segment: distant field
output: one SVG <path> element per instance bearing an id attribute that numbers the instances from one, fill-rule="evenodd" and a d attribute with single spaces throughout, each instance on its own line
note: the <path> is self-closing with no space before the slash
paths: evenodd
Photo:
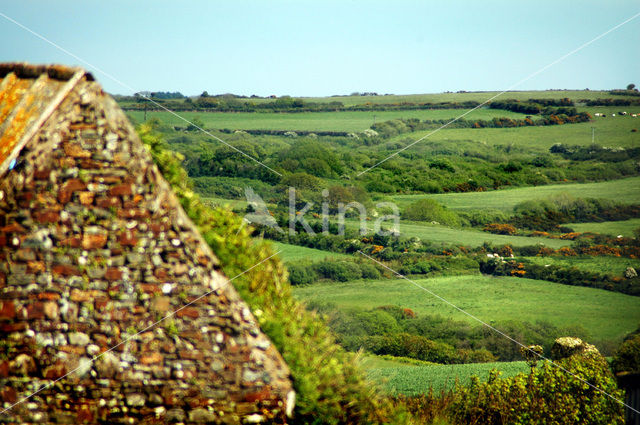
<path id="1" fill-rule="evenodd" d="M 560 143 L 572 145 L 589 145 L 592 141 L 592 128 L 595 128 L 595 142 L 603 146 L 618 147 L 640 147 L 640 132 L 630 132 L 634 129 L 640 129 L 640 117 L 621 116 L 602 118 L 597 117 L 591 122 L 550 126 L 539 126 L 508 128 L 483 128 L 479 129 L 463 128 L 448 128 L 437 132 L 428 137 L 425 141 L 448 141 L 469 140 L 486 143 L 492 145 L 505 145 L 512 144 L 547 151 L 553 144 Z M 631 113 L 640 113 L 640 107 L 620 107 L 618 108 L 580 108 L 591 112 L 602 110 L 617 110 L 624 109 Z M 408 134 L 412 139 L 416 140 L 428 134 L 433 130 L 425 130 Z M 407 133 L 396 137 L 398 140 L 407 138 Z"/>
<path id="2" fill-rule="evenodd" d="M 293 245 L 272 241 L 275 251 L 281 251 L 279 255 L 285 262 L 302 260 L 321 261 L 319 260 L 329 259 L 352 258 L 352 256 L 345 254 L 326 251 L 305 247 Z"/>
<path id="3" fill-rule="evenodd" d="M 181 116 L 188 120 L 198 119 L 202 121 L 207 129 L 239 129 L 246 130 L 250 129 L 320 131 L 337 131 L 360 132 L 370 127 L 374 122 L 379 122 L 401 118 L 417 118 L 421 120 L 429 119 L 434 120 L 455 118 L 466 111 L 459 109 L 446 109 L 442 110 L 372 111 L 313 112 L 291 113 L 250 112 L 244 113 L 210 112 L 179 112 Z M 512 112 L 485 108 L 481 108 L 469 114 L 464 118 L 473 119 L 490 119 L 497 117 L 523 118 L 527 115 Z M 165 111 L 148 111 L 147 119 L 156 117 L 168 125 L 187 126 L 185 122 Z M 144 120 L 144 111 L 126 111 L 137 123 Z"/>
<path id="4" fill-rule="evenodd" d="M 570 223 L 565 226 L 571 227 L 577 232 L 590 232 L 614 235 L 622 235 L 626 237 L 634 237 L 634 230 L 640 228 L 640 218 L 634 219 L 620 221 L 612 221 L 597 223 Z M 640 203 L 640 200 L 636 201 Z"/>
<path id="5" fill-rule="evenodd" d="M 580 325 L 588 331 L 592 340 L 617 340 L 637 328 L 640 318 L 640 298 L 604 290 L 558 284 L 544 281 L 510 277 L 477 276 L 473 275 L 413 280 L 419 284 L 486 322 L 507 320 L 546 321 L 558 326 Z M 368 309 L 383 305 L 396 305 L 414 310 L 418 314 L 436 314 L 477 323 L 427 292 L 404 280 L 381 280 L 361 282 L 318 284 L 294 288 L 294 296 L 305 301 L 318 301 L 331 303 L 340 308 L 357 308 Z"/>
<path id="6" fill-rule="evenodd" d="M 445 93 L 423 94 L 396 95 L 380 96 L 343 96 L 312 98 L 304 97 L 301 99 L 312 102 L 327 102 L 338 101 L 347 106 L 368 103 L 395 103 L 408 102 L 419 103 L 430 102 L 434 103 L 441 102 L 457 102 L 472 101 L 483 102 L 500 93 L 498 92 L 470 92 L 468 93 Z M 604 91 L 564 90 L 551 91 L 510 91 L 499 96 L 496 100 L 509 99 L 527 100 L 531 98 L 539 98 L 556 99 L 569 98 L 573 100 L 604 98 L 608 98 L 615 97 Z M 615 96 L 616 99 L 621 96 Z"/>
<path id="7" fill-rule="evenodd" d="M 409 203 L 422 198 L 432 198 L 451 209 L 461 210 L 484 209 L 496 209 L 508 211 L 512 211 L 515 205 L 526 200 L 544 198 L 561 193 L 566 192 L 575 197 L 588 198 L 602 198 L 631 203 L 640 203 L 640 176 L 623 179 L 596 183 L 559 184 L 522 188 L 506 189 L 495 191 L 421 195 L 400 195 L 391 197 L 401 208 Z"/>
<path id="8" fill-rule="evenodd" d="M 500 377 L 510 377 L 522 372 L 527 373 L 530 369 L 525 361 L 448 365 L 428 365 L 420 366 L 386 360 L 382 365 L 372 356 L 365 356 L 361 363 L 367 374 L 368 378 L 381 384 L 382 388 L 391 394 L 416 395 L 427 393 L 431 387 L 436 394 L 442 390 L 453 389 L 457 378 L 462 385 L 469 384 L 471 376 L 476 375 L 483 381 L 487 380 L 490 370 L 496 369 L 502 372 Z"/>
<path id="9" fill-rule="evenodd" d="M 570 245 L 570 241 L 540 237 L 511 236 L 505 235 L 499 235 L 472 229 L 458 229 L 424 223 L 400 221 L 400 233 L 404 236 L 414 236 L 419 238 L 424 241 L 474 247 L 479 246 L 486 242 L 497 245 L 527 246 L 541 244 L 556 249 L 565 246 Z"/>
<path id="10" fill-rule="evenodd" d="M 523 257 L 536 264 L 543 265 L 549 264 L 570 267 L 575 267 L 584 270 L 615 275 L 622 276 L 627 267 L 640 268 L 640 260 L 621 257 Z"/>

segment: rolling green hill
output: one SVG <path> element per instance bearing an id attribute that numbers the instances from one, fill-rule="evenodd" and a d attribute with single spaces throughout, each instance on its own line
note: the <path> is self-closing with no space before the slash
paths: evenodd
<path id="1" fill-rule="evenodd" d="M 619 339 L 636 328 L 640 322 L 640 298 L 591 288 L 562 285 L 544 281 L 510 277 L 470 276 L 458 276 L 427 279 L 418 279 L 414 281 L 482 320 L 488 322 L 514 319 L 532 322 L 543 321 L 562 327 L 577 325 L 583 326 L 594 340 L 610 340 Z M 405 280 L 381 280 L 344 283 L 318 284 L 294 289 L 294 295 L 301 300 L 311 300 L 335 304 L 339 308 L 369 308 L 385 305 L 396 305 L 406 308 L 410 308 L 418 314 L 438 314 L 460 320 L 474 321 L 428 293 Z"/>

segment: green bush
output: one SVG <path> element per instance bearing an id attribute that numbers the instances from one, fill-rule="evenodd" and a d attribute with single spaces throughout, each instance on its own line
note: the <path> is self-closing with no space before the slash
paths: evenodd
<path id="1" fill-rule="evenodd" d="M 402 213 L 402 217 L 407 220 L 424 221 L 435 221 L 441 224 L 452 226 L 460 226 L 461 222 L 460 219 L 456 213 L 448 210 L 433 199 L 425 198 L 414 202 L 407 206 Z"/>
<path id="2" fill-rule="evenodd" d="M 360 263 L 359 266 L 361 270 L 362 278 L 365 279 L 378 279 L 382 276 L 381 275 L 380 271 L 372 264 L 366 263 Z"/>
<path id="3" fill-rule="evenodd" d="M 627 337 L 618 350 L 612 362 L 612 367 L 615 373 L 627 372 L 634 373 L 640 373 L 640 333 L 635 333 Z"/>
<path id="4" fill-rule="evenodd" d="M 468 387 L 457 386 L 450 409 L 451 418 L 458 424 L 564 424 L 568 425 L 577 424 L 608 425 L 624 423 L 622 405 L 601 392 L 550 363 L 545 362 L 539 367 L 532 367 L 530 374 L 520 374 L 510 378 L 500 379 L 498 371 L 492 371 L 487 382 L 481 383 L 477 377 L 472 378 L 472 382 Z M 599 356 L 573 356 L 568 358 L 556 361 L 560 366 L 619 400 L 623 397 L 605 360 Z"/>
<path id="5" fill-rule="evenodd" d="M 455 349 L 451 346 L 447 344 L 430 340 L 422 336 L 405 333 L 398 333 L 387 335 L 375 335 L 362 339 L 362 348 L 375 354 L 384 355 L 386 354 L 398 357 L 406 357 L 443 364 L 459 363 L 460 360 Z"/>
<path id="6" fill-rule="evenodd" d="M 318 279 L 318 275 L 316 274 L 313 268 L 307 265 L 297 264 L 291 264 L 287 266 L 289 273 L 289 280 L 292 285 L 300 285 L 309 284 L 314 282 Z"/>
<path id="7" fill-rule="evenodd" d="M 360 268 L 355 262 L 342 261 L 338 262 L 328 261 L 314 264 L 314 268 L 319 275 L 325 278 L 336 281 L 343 282 L 362 278 L 362 273 Z"/>

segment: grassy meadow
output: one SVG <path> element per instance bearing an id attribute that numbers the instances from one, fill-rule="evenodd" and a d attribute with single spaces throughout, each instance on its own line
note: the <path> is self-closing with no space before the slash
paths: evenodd
<path id="1" fill-rule="evenodd" d="M 437 243 L 476 247 L 488 242 L 494 245 L 504 245 L 519 246 L 542 245 L 556 249 L 569 244 L 566 240 L 553 239 L 541 237 L 532 237 L 501 235 L 489 233 L 474 229 L 458 229 L 436 224 L 413 222 L 401 220 L 400 225 L 400 234 L 407 237 L 415 236 L 422 240 Z"/>
<path id="2" fill-rule="evenodd" d="M 436 109 L 432 110 L 373 111 L 306 112 L 293 113 L 253 112 L 181 112 L 180 115 L 191 121 L 197 118 L 202 121 L 207 129 L 254 130 L 254 129 L 269 130 L 302 131 L 334 131 L 361 132 L 377 122 L 403 118 L 407 119 L 416 118 L 422 120 L 429 120 L 452 119 L 464 113 L 465 109 Z M 465 118 L 489 120 L 495 117 L 524 118 L 525 114 L 516 113 L 486 108 L 481 108 L 468 114 Z M 186 126 L 185 122 L 166 111 L 147 111 L 147 119 L 157 118 L 169 125 Z M 126 111 L 136 122 L 141 122 L 144 117 L 144 111 Z"/>
<path id="3" fill-rule="evenodd" d="M 482 320 L 488 322 L 515 319 L 532 322 L 545 321 L 557 326 L 582 325 L 595 340 L 619 339 L 636 328 L 640 322 L 640 298 L 591 288 L 562 285 L 538 280 L 510 277 L 470 276 L 457 276 L 426 279 L 414 279 L 416 283 Z M 369 308 L 385 305 L 394 305 L 411 309 L 417 314 L 436 314 L 461 320 L 475 321 L 446 304 L 426 291 L 417 287 L 407 280 L 361 281 L 346 283 L 318 284 L 294 289 L 294 295 L 302 300 L 330 303 L 341 309 L 358 308 Z"/>
<path id="4" fill-rule="evenodd" d="M 391 198 L 400 208 L 418 199 L 425 198 L 432 198 L 448 208 L 457 210 L 492 209 L 507 211 L 511 211 L 516 204 L 533 199 L 541 199 L 565 193 L 577 198 L 601 198 L 630 203 L 640 203 L 640 177 L 631 177 L 629 178 L 602 182 L 557 184 L 541 186 L 507 189 L 495 191 L 439 194 L 413 195 L 396 195 Z"/>
<path id="5" fill-rule="evenodd" d="M 327 259 L 338 259 L 351 258 L 351 255 L 332 252 L 311 248 L 293 245 L 274 241 L 272 242 L 274 250 L 279 252 L 279 256 L 286 262 L 305 260 L 314 261 L 319 261 Z"/>
<path id="6" fill-rule="evenodd" d="M 577 232 L 589 232 L 605 234 L 616 236 L 621 235 L 625 237 L 634 237 L 634 230 L 640 228 L 640 219 L 628 219 L 630 220 L 600 222 L 578 223 L 570 223 L 566 225 L 572 228 Z"/>
<path id="7" fill-rule="evenodd" d="M 640 260 L 621 257 L 591 257 L 587 256 L 567 257 L 539 257 L 522 257 L 529 261 L 541 265 L 559 265 L 567 267 L 575 267 L 582 270 L 593 272 L 610 274 L 614 276 L 622 276 L 624 272 L 628 267 L 632 267 L 636 269 L 640 269 Z"/>

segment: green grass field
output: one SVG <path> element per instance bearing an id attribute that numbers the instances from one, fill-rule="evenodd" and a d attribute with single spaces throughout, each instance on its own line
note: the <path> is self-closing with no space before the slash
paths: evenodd
<path id="1" fill-rule="evenodd" d="M 469 140 L 486 143 L 490 145 L 507 145 L 511 144 L 533 148 L 540 151 L 547 151 L 553 144 L 560 143 L 572 145 L 589 145 L 592 141 L 592 128 L 595 128 L 595 143 L 605 146 L 614 147 L 640 147 L 640 132 L 631 132 L 633 128 L 640 129 L 640 118 L 628 116 L 615 117 L 596 118 L 591 122 L 552 126 L 540 126 L 509 128 L 483 128 L 479 129 L 463 128 L 446 128 L 431 135 L 424 141 L 450 141 Z M 412 140 L 416 140 L 428 134 L 434 130 L 425 130 L 409 134 Z M 623 107 L 631 113 L 640 113 L 640 107 Z M 404 134 L 390 140 L 405 139 L 408 134 Z M 590 112 L 599 108 L 585 108 Z"/>
<path id="2" fill-rule="evenodd" d="M 202 121 L 207 129 L 238 129 L 247 130 L 251 129 L 305 131 L 337 131 L 360 132 L 370 127 L 374 122 L 379 122 L 401 118 L 417 118 L 421 120 L 429 119 L 434 120 L 455 118 L 466 111 L 459 109 L 446 109 L 442 110 L 372 111 L 311 112 L 293 113 L 250 112 L 246 113 L 206 112 L 180 112 L 179 115 L 189 120 L 196 118 Z M 512 112 L 485 108 L 481 108 L 469 114 L 464 118 L 473 119 L 490 119 L 497 117 L 523 118 L 527 115 Z M 156 117 L 168 125 L 187 126 L 185 122 L 165 111 L 148 111 L 147 119 Z M 144 111 L 126 111 L 137 122 L 142 122 L 144 118 Z"/>
<path id="3" fill-rule="evenodd" d="M 634 237 L 634 230 L 640 228 L 640 218 L 636 219 L 633 219 L 621 221 L 611 221 L 596 223 L 570 223 L 565 226 L 571 227 L 577 232 L 590 232 L 613 235 L 615 236 L 620 235 L 627 237 Z"/>
<path id="4" fill-rule="evenodd" d="M 563 285 L 544 281 L 510 277 L 478 276 L 474 275 L 414 280 L 415 282 L 486 322 L 509 320 L 518 320 L 531 322 L 544 321 L 560 327 L 576 325 L 584 327 L 593 340 L 618 340 L 628 333 L 636 329 L 640 321 L 640 298 L 592 288 Z M 368 309 L 383 305 L 396 305 L 406 308 L 410 308 L 418 314 L 438 314 L 460 320 L 474 321 L 429 293 L 403 279 L 398 280 L 360 281 L 345 283 L 317 284 L 293 289 L 295 296 L 302 300 L 332 303 L 339 308 L 357 308 Z"/>
<path id="5" fill-rule="evenodd" d="M 640 269 L 640 260 L 621 257 L 522 257 L 536 264 L 543 265 L 556 265 L 566 267 L 575 267 L 579 269 L 600 273 L 610 274 L 616 276 L 622 276 L 627 267 L 632 267 L 636 269 Z"/>
<path id="6" fill-rule="evenodd" d="M 472 375 L 478 376 L 482 381 L 486 381 L 490 370 L 495 369 L 500 371 L 502 377 L 507 377 L 531 370 L 525 361 L 484 363 L 451 365 L 416 365 L 384 359 L 380 359 L 376 356 L 366 355 L 361 361 L 361 365 L 365 370 L 369 379 L 379 383 L 384 390 L 392 394 L 401 394 L 410 396 L 426 393 L 431 388 L 437 393 L 443 390 L 453 389 L 457 379 L 459 383 L 465 385 L 469 383 Z"/>
<path id="7" fill-rule="evenodd" d="M 632 177 L 624 179 L 594 183 L 560 184 L 500 190 L 496 191 L 419 195 L 403 195 L 393 196 L 392 200 L 401 208 L 414 201 L 423 198 L 432 198 L 448 208 L 456 210 L 493 209 L 512 211 L 514 206 L 521 202 L 528 200 L 544 198 L 566 192 L 577 198 L 601 198 L 630 203 L 640 203 L 640 177 Z"/>
<path id="8" fill-rule="evenodd" d="M 490 233 L 472 229 L 458 229 L 426 223 L 400 221 L 400 232 L 402 236 L 409 237 L 414 236 L 419 238 L 423 241 L 474 247 L 479 246 L 486 242 L 496 245 L 527 246 L 541 244 L 556 249 L 565 246 L 570 245 L 570 241 L 540 237 L 532 237 L 500 235 Z"/>
<path id="9" fill-rule="evenodd" d="M 280 251 L 279 256 L 286 262 L 304 260 L 319 261 L 327 259 L 334 259 L 349 258 L 353 257 L 347 254 L 338 253 L 294 245 L 273 241 L 272 243 L 275 251 Z"/>

